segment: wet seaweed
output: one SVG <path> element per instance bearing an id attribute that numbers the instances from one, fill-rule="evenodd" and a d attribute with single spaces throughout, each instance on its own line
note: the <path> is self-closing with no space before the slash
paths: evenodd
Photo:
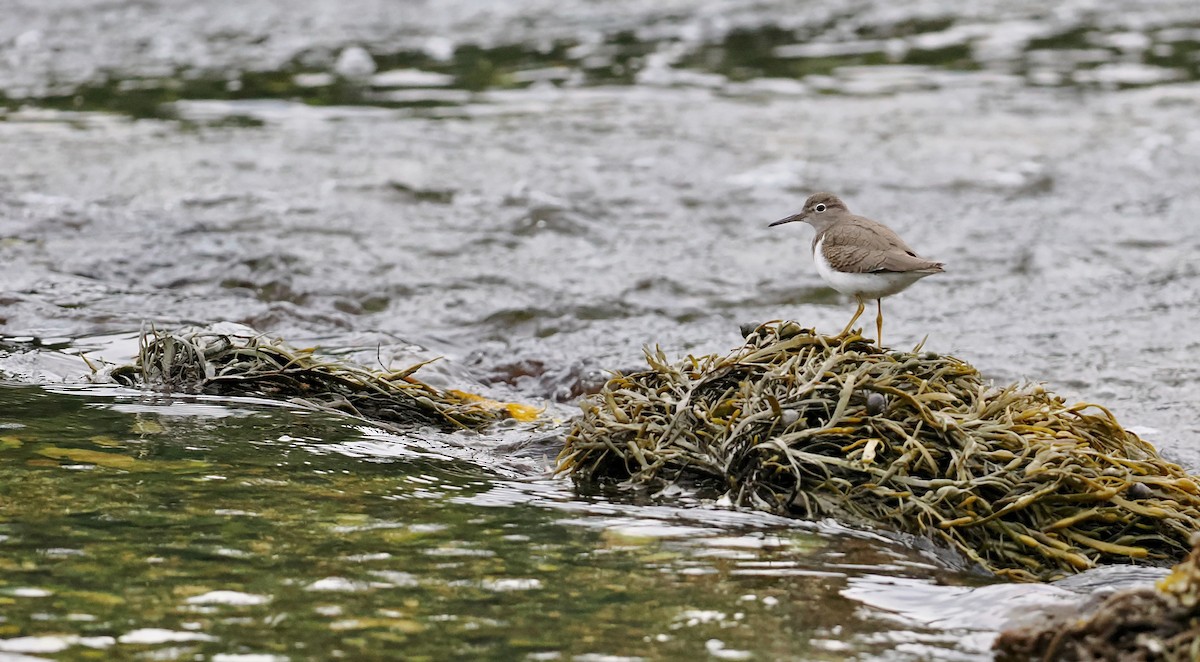
<path id="1" fill-rule="evenodd" d="M 1023 662 L 1037 660 L 1097 661 L 1102 660 L 1135 660 L 1171 662 L 1189 662 L 1200 659 L 1200 535 L 1195 535 L 1191 554 L 1155 587 L 1129 589 L 1111 595 L 1084 617 L 1058 615 L 1049 617 L 1037 625 L 1000 632 L 993 646 L 997 662 Z"/>
<path id="2" fill-rule="evenodd" d="M 263 335 L 241 335 L 199 329 L 176 333 L 152 330 L 142 335 L 137 362 L 112 369 L 111 378 L 129 386 L 142 385 L 162 390 L 223 396 L 258 396 L 286 400 L 318 409 L 348 413 L 380 425 L 431 425 L 446 429 L 478 429 L 504 418 L 528 419 L 532 408 L 495 402 L 470 393 L 435 388 L 412 376 L 425 362 L 400 371 L 375 371 L 326 356 L 316 355 L 313 349 L 298 349 Z"/>
<path id="3" fill-rule="evenodd" d="M 1050 580 L 1107 562 L 1171 564 L 1188 552 L 1190 534 L 1200 528 L 1200 487 L 1178 466 L 1162 459 L 1151 445 L 1121 427 L 1109 410 L 1095 404 L 1070 404 L 1038 384 L 991 385 L 966 361 L 929 352 L 890 352 L 871 345 L 858 334 L 831 338 L 788 322 L 757 327 L 742 346 L 726 356 L 708 355 L 671 363 L 660 349 L 645 352 L 649 370 L 613 377 L 598 394 L 586 400 L 559 457 L 558 469 L 585 483 L 614 481 L 631 488 L 685 481 L 726 490 L 734 504 L 810 519 L 824 516 L 931 537 L 1002 577 L 1025 581 Z"/>

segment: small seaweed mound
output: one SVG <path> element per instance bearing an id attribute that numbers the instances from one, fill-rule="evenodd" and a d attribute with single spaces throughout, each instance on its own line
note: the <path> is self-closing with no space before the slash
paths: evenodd
<path id="1" fill-rule="evenodd" d="M 1200 659 L 1200 535 L 1196 535 L 1190 555 L 1157 585 L 1157 589 L 1143 588 L 1122 591 L 1110 596 L 1085 618 L 1049 616 L 1046 622 L 1036 626 L 1003 631 L 993 645 L 997 662 L 1025 662 L 1035 660 L 1093 661 L 1110 660 L 1190 662 Z"/>
<path id="2" fill-rule="evenodd" d="M 1049 580 L 1106 562 L 1174 563 L 1187 552 L 1190 532 L 1200 529 L 1200 488 L 1181 468 L 1160 458 L 1153 447 L 1118 425 L 1111 413 L 1098 405 L 1069 404 L 1037 385 L 993 386 L 965 361 L 925 352 L 884 352 L 857 335 L 830 337 L 787 323 L 756 328 L 743 346 L 727 356 L 690 357 L 671 365 L 661 351 L 646 352 L 650 370 L 613 377 L 598 394 L 585 401 L 559 458 L 559 471 L 569 471 L 581 482 L 617 479 L 625 486 L 693 480 L 728 492 L 734 503 L 802 517 L 829 516 L 939 539 L 998 575 L 1020 580 Z"/>
<path id="3" fill-rule="evenodd" d="M 178 333 L 152 331 L 142 335 L 137 363 L 115 368 L 111 374 L 114 380 L 127 385 L 141 384 L 167 390 L 228 396 L 258 396 L 282 398 L 319 409 L 341 411 L 384 425 L 432 425 L 446 429 L 479 428 L 508 416 L 525 420 L 537 411 L 521 405 L 505 405 L 464 392 L 437 389 L 411 376 L 423 363 L 397 372 L 374 371 L 331 358 L 315 356 L 312 349 L 297 349 L 261 335 L 244 335 L 203 330 Z"/>

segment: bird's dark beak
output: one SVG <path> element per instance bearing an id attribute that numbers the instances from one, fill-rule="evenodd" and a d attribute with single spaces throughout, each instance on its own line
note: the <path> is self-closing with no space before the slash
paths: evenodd
<path id="1" fill-rule="evenodd" d="M 801 212 L 776 221 L 771 223 L 770 223 L 768 227 L 772 227 L 780 225 L 787 223 L 804 220 L 804 214 Z"/>

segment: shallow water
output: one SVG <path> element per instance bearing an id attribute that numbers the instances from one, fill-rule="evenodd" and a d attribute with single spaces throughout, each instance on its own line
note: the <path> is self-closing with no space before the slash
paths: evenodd
<path id="1" fill-rule="evenodd" d="M 739 343 L 738 324 L 785 317 L 836 331 L 853 307 L 822 285 L 810 263 L 806 227 L 765 228 L 817 189 L 837 190 L 855 211 L 891 224 L 921 253 L 946 262 L 948 270 L 887 301 L 886 343 L 957 354 L 999 381 L 1040 379 L 1068 397 L 1100 402 L 1186 467 L 1200 468 L 1199 328 L 1200 174 L 1200 13 L 1193 2 L 1152 1 L 1105 13 L 1087 2 L 1042 3 L 805 3 L 639 3 L 449 2 L 430 7 L 360 0 L 334 12 L 320 3 L 16 1 L 0 19 L 0 356 L 0 439 L 3 508 L 0 655 L 278 655 L 291 658 L 395 654 L 506 658 L 548 655 L 883 658 L 979 657 L 1008 615 L 979 604 L 1060 604 L 1068 589 L 988 587 L 943 559 L 872 534 L 740 513 L 683 498 L 655 505 L 587 494 L 545 474 L 577 397 L 604 380 L 603 370 L 637 368 L 643 344 L 660 344 L 669 355 L 725 351 Z M 76 387 L 97 363 L 129 361 L 140 328 L 233 321 L 369 365 L 401 366 L 443 355 L 419 374 L 429 381 L 548 407 L 540 428 L 507 427 L 473 437 L 391 436 L 345 421 L 263 403 L 201 400 Z M 1109 578 L 1069 587 L 1085 593 Z"/>
<path id="2" fill-rule="evenodd" d="M 570 656 L 677 657 L 706 650 L 717 658 L 826 659 L 845 653 L 956 645 L 966 636 L 965 654 L 987 644 L 986 623 L 968 620 L 943 629 L 908 622 L 900 631 L 886 614 L 838 594 L 849 585 L 894 596 L 945 582 L 979 584 L 979 578 L 944 570 L 935 558 L 868 533 L 686 503 L 632 505 L 575 496 L 563 481 L 505 475 L 432 448 L 429 439 L 396 437 L 322 415 L 251 401 L 167 398 L 116 389 L 53 389 L 0 387 L 0 406 L 25 412 L 0 435 L 0 565 L 0 652 L 88 657 L 152 655 L 166 660 L 219 654 L 363 659 L 403 651 L 405 659 Z"/>

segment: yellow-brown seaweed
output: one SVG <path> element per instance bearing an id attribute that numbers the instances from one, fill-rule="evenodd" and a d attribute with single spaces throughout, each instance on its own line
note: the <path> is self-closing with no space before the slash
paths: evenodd
<path id="1" fill-rule="evenodd" d="M 153 330 L 142 335 L 137 363 L 113 369 L 112 377 L 119 382 L 131 385 L 139 383 L 161 389 L 216 395 L 277 397 L 317 409 L 345 412 L 383 426 L 432 425 L 448 429 L 477 429 L 507 417 L 530 420 L 537 412 L 526 406 L 495 402 L 463 391 L 437 389 L 412 376 L 424 363 L 399 371 L 375 371 L 330 357 L 316 355 L 312 349 L 297 349 L 263 335 L 238 335 L 202 330 L 174 333 Z"/>
<path id="2" fill-rule="evenodd" d="M 690 357 L 671 364 L 661 350 L 645 352 L 649 370 L 613 377 L 596 396 L 587 399 L 559 457 L 558 469 L 586 482 L 614 478 L 626 485 L 693 479 L 726 490 L 735 504 L 806 518 L 826 516 L 932 537 L 954 548 L 993 573 L 1016 580 L 1050 580 L 1106 562 L 1172 564 L 1188 552 L 1190 533 L 1200 529 L 1200 502 L 1193 479 L 1178 466 L 1162 459 L 1152 446 L 1120 426 L 1107 408 L 1069 403 L 1037 384 L 992 385 L 964 360 L 926 352 L 887 352 L 854 335 L 830 338 L 790 323 L 760 326 L 731 355 Z"/>

